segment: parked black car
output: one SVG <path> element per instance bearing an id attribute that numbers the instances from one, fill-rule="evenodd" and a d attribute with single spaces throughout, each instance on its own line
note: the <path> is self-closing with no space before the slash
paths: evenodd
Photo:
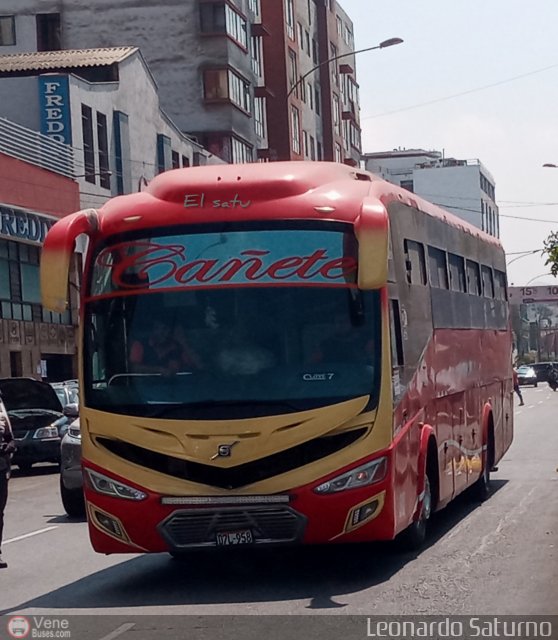
<path id="1" fill-rule="evenodd" d="M 56 393 L 50 384 L 38 381 L 31 378 L 6 378 L 0 380 L 0 392 L 11 422 L 17 449 L 12 461 L 23 471 L 29 470 L 33 464 L 43 462 L 60 463 L 60 445 L 61 437 L 65 434 L 72 419 L 66 415 Z"/>
<path id="2" fill-rule="evenodd" d="M 548 382 L 548 374 L 553 366 L 558 368 L 558 362 L 547 361 L 549 362 L 542 362 L 534 363 L 530 365 L 534 370 L 536 374 L 538 382 Z"/>

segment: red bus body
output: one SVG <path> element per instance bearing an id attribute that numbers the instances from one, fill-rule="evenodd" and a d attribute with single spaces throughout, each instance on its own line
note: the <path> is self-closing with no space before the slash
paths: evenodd
<path id="1" fill-rule="evenodd" d="M 91 541 L 101 553 L 170 552 L 232 544 L 313 544 L 390 540 L 422 519 L 426 493 L 434 511 L 441 508 L 466 489 L 481 486 L 513 440 L 511 338 L 508 322 L 504 254 L 498 240 L 414 195 L 365 172 L 333 163 L 300 162 L 215 166 L 170 171 L 157 177 L 145 192 L 114 198 L 98 211 L 79 212 L 59 221 L 49 232 L 43 250 L 41 273 L 44 304 L 59 311 L 65 303 L 67 266 L 79 233 L 89 237 L 82 298 L 80 395 L 85 492 Z M 273 328 L 278 367 L 214 380 L 217 395 L 230 383 L 232 391 L 213 405 L 200 382 L 195 413 L 156 413 L 180 408 L 176 398 L 186 396 L 209 371 L 185 372 L 183 380 L 156 377 L 149 384 L 129 367 L 126 348 L 132 329 L 163 308 L 201 345 L 208 327 L 194 323 L 195 301 L 209 296 L 247 327 L 243 304 L 259 311 L 250 324 L 253 334 Z M 373 355 L 330 365 L 316 365 L 307 355 L 332 326 L 331 316 L 347 306 L 354 326 L 368 327 L 375 340 Z M 271 397 L 285 384 L 285 395 L 268 401 L 259 388 L 269 385 Z M 164 393 L 177 384 L 167 405 L 159 403 L 157 393 Z M 262 300 L 278 306 L 269 314 Z M 208 254 L 194 250 L 204 240 Z M 237 391 L 236 382 L 251 391 Z M 226 414 L 231 397 L 235 408 Z"/>

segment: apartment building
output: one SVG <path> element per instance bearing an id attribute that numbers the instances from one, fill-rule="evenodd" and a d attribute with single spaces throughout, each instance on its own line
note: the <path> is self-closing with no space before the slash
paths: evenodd
<path id="1" fill-rule="evenodd" d="M 87 3 L 77 3 L 73 0 L 19 0 L 11 14 L 0 17 L 0 53 L 80 48 L 139 47 L 157 83 L 162 108 L 181 131 L 193 137 L 213 154 L 228 162 L 238 162 L 314 158 L 358 164 L 360 156 L 360 135 L 358 93 L 353 56 L 345 56 L 312 72 L 287 96 L 292 87 L 311 69 L 330 58 L 340 56 L 354 49 L 352 22 L 335 0 L 160 0 L 156 7 L 144 0 L 129 0 L 125 3 L 116 3 L 111 0 L 91 0 Z"/>
<path id="2" fill-rule="evenodd" d="M 391 151 L 363 154 L 366 169 L 393 183 L 405 188 L 453 213 L 490 234 L 499 237 L 500 233 L 499 211 L 495 197 L 495 181 L 486 167 L 477 159 L 458 159 L 445 156 L 441 151 L 428 151 L 421 149 L 395 149 Z"/>

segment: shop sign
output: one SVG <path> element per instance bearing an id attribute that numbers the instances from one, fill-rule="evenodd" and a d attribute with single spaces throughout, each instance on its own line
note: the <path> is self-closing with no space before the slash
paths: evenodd
<path id="1" fill-rule="evenodd" d="M 0 206 L 0 237 L 6 237 L 10 239 L 20 239 L 42 244 L 48 231 L 56 221 L 39 215 L 22 210 Z"/>

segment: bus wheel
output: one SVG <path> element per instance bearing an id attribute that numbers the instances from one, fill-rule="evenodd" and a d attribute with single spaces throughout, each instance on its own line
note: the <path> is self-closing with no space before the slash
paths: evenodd
<path id="1" fill-rule="evenodd" d="M 472 486 L 470 491 L 471 499 L 475 502 L 483 502 L 487 500 L 490 494 L 490 474 L 491 466 L 490 459 L 487 451 L 487 456 L 484 463 L 481 475 L 477 481 Z"/>
<path id="2" fill-rule="evenodd" d="M 422 547 L 426 539 L 428 524 L 432 511 L 432 495 L 430 481 L 428 475 L 425 478 L 424 496 L 422 501 L 421 512 L 417 520 L 415 521 L 400 534 L 399 538 L 400 546 L 403 551 L 417 551 Z"/>
<path id="3" fill-rule="evenodd" d="M 477 481 L 471 486 L 470 493 L 471 499 L 475 502 L 483 502 L 487 500 L 490 494 L 490 473 L 494 466 L 494 442 L 492 426 L 491 423 L 488 433 L 488 441 L 486 447 L 486 454 L 481 475 Z"/>

